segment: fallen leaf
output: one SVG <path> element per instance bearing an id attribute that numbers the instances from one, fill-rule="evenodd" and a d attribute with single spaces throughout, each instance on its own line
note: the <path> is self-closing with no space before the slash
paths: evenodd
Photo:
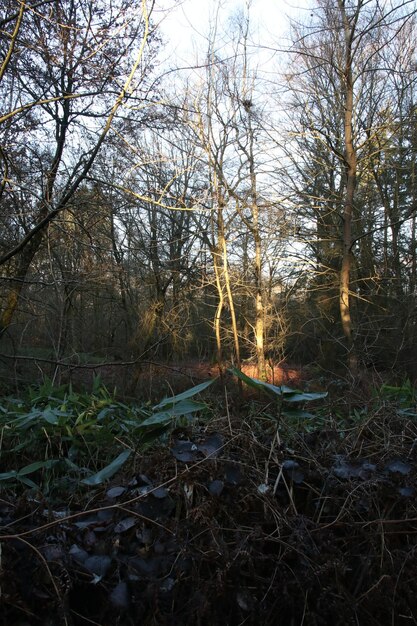
<path id="1" fill-rule="evenodd" d="M 402 475 L 406 475 L 410 473 L 411 469 L 411 465 L 400 460 L 394 460 L 392 461 L 386 465 L 385 469 L 391 473 L 397 473 Z"/>
<path id="2" fill-rule="evenodd" d="M 96 575 L 96 578 L 94 580 L 95 583 L 99 582 L 106 574 L 110 568 L 112 559 L 106 555 L 94 555 L 96 556 L 91 556 L 86 559 L 83 564 L 86 569 L 91 573 Z"/>
<path id="3" fill-rule="evenodd" d="M 211 495 L 216 496 L 220 496 L 224 488 L 224 482 L 221 480 L 214 480 L 209 483 L 208 489 Z"/>
<path id="4" fill-rule="evenodd" d="M 222 447 L 224 443 L 223 437 L 219 433 L 214 433 L 209 435 L 206 439 L 198 444 L 198 450 L 204 454 L 207 458 L 209 456 L 213 458 L 217 456 L 219 451 Z"/>
<path id="5" fill-rule="evenodd" d="M 135 526 L 138 522 L 138 518 L 136 517 L 128 517 L 123 519 L 115 525 L 114 530 L 115 533 L 121 533 L 125 532 Z"/>
<path id="6" fill-rule="evenodd" d="M 107 497 L 111 499 L 114 499 L 120 497 L 124 493 L 126 492 L 126 488 L 121 486 L 117 486 L 110 488 L 106 493 Z"/>
<path id="7" fill-rule="evenodd" d="M 119 582 L 116 586 L 112 591 L 110 595 L 110 601 L 113 606 L 117 608 L 124 609 L 128 609 L 130 604 L 130 599 L 128 589 L 126 582 Z"/>
<path id="8" fill-rule="evenodd" d="M 182 462 L 192 462 L 196 461 L 199 455 L 199 450 L 198 446 L 194 443 L 190 441 L 177 441 L 174 446 L 171 450 L 171 452 L 176 459 Z"/>

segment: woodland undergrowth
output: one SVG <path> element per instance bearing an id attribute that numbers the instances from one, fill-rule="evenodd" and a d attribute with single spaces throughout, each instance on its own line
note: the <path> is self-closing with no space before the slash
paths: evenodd
<path id="1" fill-rule="evenodd" d="M 408 381 L 400 386 L 380 385 L 361 404 L 344 390 L 340 394 L 301 390 L 265 383 L 232 369 L 226 386 L 218 380 L 207 381 L 155 404 L 123 402 L 96 379 L 90 392 L 75 391 L 70 385 L 56 387 L 48 380 L 17 397 L 5 395 L 0 402 L 1 487 L 0 512 L 1 572 L 0 623 L 9 626 L 65 624 L 138 624 L 294 624 L 391 624 L 416 624 L 417 607 L 414 582 L 417 520 L 416 497 L 417 414 L 415 389 Z M 243 395 L 237 392 L 236 378 L 243 383 Z"/>

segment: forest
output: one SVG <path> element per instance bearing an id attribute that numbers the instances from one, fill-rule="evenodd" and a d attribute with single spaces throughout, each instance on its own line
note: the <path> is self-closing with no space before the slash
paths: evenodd
<path id="1" fill-rule="evenodd" d="M 179 10 L 187 17 L 188 0 L 3 0 L 0 9 L 0 592 L 0 625 L 184 625 L 399 626 L 417 623 L 415 584 L 417 464 L 417 94 L 417 6 L 416 0 L 304 0 L 283 28 L 268 16 L 264 0 L 210 0 L 204 32 L 189 19 L 190 42 L 185 56 L 173 34 Z M 269 25 L 260 27 L 259 10 Z"/>

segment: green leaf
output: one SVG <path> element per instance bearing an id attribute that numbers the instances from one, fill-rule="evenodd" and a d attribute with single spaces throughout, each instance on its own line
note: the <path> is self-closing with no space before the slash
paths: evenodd
<path id="1" fill-rule="evenodd" d="M 252 377 L 248 376 L 236 368 L 232 367 L 227 370 L 239 378 L 249 386 L 257 390 L 262 391 L 268 391 L 272 392 L 275 396 L 282 396 L 285 394 L 293 394 L 299 392 L 286 386 L 276 386 L 270 383 L 265 382 Z"/>
<path id="2" fill-rule="evenodd" d="M 33 425 L 41 420 L 44 420 L 52 425 L 58 425 L 60 417 L 69 417 L 68 413 L 57 409 L 53 409 L 49 404 L 45 409 L 41 410 L 37 408 L 34 408 L 28 413 L 21 415 L 13 420 L 12 424 L 21 429 L 27 428 L 29 426 Z"/>
<path id="3" fill-rule="evenodd" d="M 160 411 L 152 415 L 139 424 L 138 428 L 160 425 L 166 424 L 177 417 L 188 415 L 197 411 L 203 410 L 207 408 L 207 404 L 188 400 L 181 401 L 164 411 Z"/>
<path id="4" fill-rule="evenodd" d="M 22 468 L 18 470 L 13 470 L 0 474 L 0 481 L 13 479 L 16 480 L 16 479 L 28 485 L 28 480 L 23 479 L 24 476 L 34 473 L 39 470 L 47 468 L 48 469 L 60 461 L 56 460 L 47 460 L 45 461 L 41 461 L 35 462 Z M 36 486 L 32 481 L 30 485 L 31 487 Z"/>
<path id="5" fill-rule="evenodd" d="M 12 479 L 16 479 L 17 473 L 18 472 L 14 470 L 10 470 L 12 471 L 1 473 L 0 474 L 0 481 L 8 480 Z"/>
<path id="6" fill-rule="evenodd" d="M 165 424 L 148 428 L 144 428 L 141 432 L 137 433 L 140 438 L 140 445 L 143 446 L 153 443 L 157 440 L 161 438 L 166 433 L 167 429 L 167 422 Z"/>
<path id="7" fill-rule="evenodd" d="M 28 443 L 26 440 L 18 444 L 10 449 L 10 452 L 17 452 L 28 447 Z"/>
<path id="8" fill-rule="evenodd" d="M 286 408 L 284 409 L 283 409 L 282 413 L 285 417 L 297 419 L 311 419 L 315 417 L 313 414 L 307 411 L 301 409 L 293 408 Z"/>
<path id="9" fill-rule="evenodd" d="M 249 386 L 255 389 L 262 391 L 270 392 L 277 396 L 281 397 L 286 402 L 302 402 L 316 400 L 323 398 L 327 396 L 327 392 L 318 392 L 308 393 L 293 389 L 284 385 L 280 386 L 276 386 L 272 384 L 248 376 L 236 368 L 230 368 L 229 371 L 239 378 Z"/>
<path id="10" fill-rule="evenodd" d="M 248 385 L 248 386 L 261 391 L 265 389 L 264 384 L 260 381 L 254 378 L 248 376 L 236 368 L 234 367 L 228 369 L 228 371 L 240 379 Z"/>
<path id="11" fill-rule="evenodd" d="M 199 402 L 191 400 L 183 400 L 166 410 L 168 410 L 173 416 L 182 416 L 202 410 L 207 409 L 207 403 Z"/>
<path id="12" fill-rule="evenodd" d="M 17 477 L 20 482 L 33 489 L 38 489 L 39 487 L 38 485 L 28 478 L 26 477 L 19 477 L 19 476 Z"/>
<path id="13" fill-rule="evenodd" d="M 115 411 L 119 408 L 117 404 L 112 404 L 108 406 L 106 406 L 102 409 L 101 409 L 97 415 L 97 421 L 99 421 L 103 420 L 109 415 L 114 415 Z"/>
<path id="14" fill-rule="evenodd" d="M 287 402 L 301 402 L 312 401 L 324 398 L 329 394 L 326 392 L 294 392 L 294 394 L 286 396 L 284 399 Z"/>
<path id="15" fill-rule="evenodd" d="M 57 425 L 59 420 L 59 416 L 63 414 L 62 412 L 58 410 L 54 410 L 49 406 L 47 406 L 42 412 L 42 418 L 46 420 L 49 424 L 53 425 Z"/>
<path id="16" fill-rule="evenodd" d="M 100 374 L 96 375 L 94 375 L 93 380 L 92 390 L 92 394 L 97 395 L 99 394 L 102 389 L 103 386 L 102 381 Z"/>
<path id="17" fill-rule="evenodd" d="M 171 421 L 173 417 L 171 413 L 167 411 L 161 411 L 151 416 L 138 425 L 138 428 L 145 428 L 151 426 L 162 425 L 166 425 Z"/>
<path id="18" fill-rule="evenodd" d="M 84 484 L 91 486 L 97 485 L 101 484 L 110 478 L 122 467 L 129 457 L 131 453 L 131 450 L 125 450 L 114 459 L 111 463 L 95 474 L 81 481 Z"/>
<path id="19" fill-rule="evenodd" d="M 158 405 L 154 406 L 154 410 L 164 408 L 175 404 L 183 400 L 186 400 L 201 392 L 211 385 L 216 379 L 215 378 L 208 381 L 206 381 L 188 390 L 173 397 L 163 399 Z"/>
<path id="20" fill-rule="evenodd" d="M 79 466 L 72 461 L 71 459 L 67 458 L 64 459 L 65 463 L 69 469 L 74 471 L 79 472 L 81 471 Z"/>
<path id="21" fill-rule="evenodd" d="M 57 460 L 48 460 L 42 461 L 35 462 L 20 469 L 17 473 L 18 478 L 25 475 L 33 473 L 41 469 L 49 469 L 59 461 Z"/>
<path id="22" fill-rule="evenodd" d="M 34 409 L 28 413 L 21 416 L 13 420 L 12 424 L 19 428 L 25 428 L 35 421 L 38 420 L 41 415 L 41 411 L 37 409 Z"/>

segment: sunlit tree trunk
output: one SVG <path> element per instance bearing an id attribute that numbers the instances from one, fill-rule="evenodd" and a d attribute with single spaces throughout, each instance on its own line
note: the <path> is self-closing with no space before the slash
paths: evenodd
<path id="1" fill-rule="evenodd" d="M 216 286 L 219 299 L 214 319 L 214 327 L 216 339 L 217 355 L 220 370 L 222 370 L 224 356 L 222 346 L 221 317 L 226 302 L 228 303 L 231 321 L 234 351 L 234 363 L 241 370 L 240 345 L 234 298 L 230 277 L 227 241 L 227 227 L 225 221 L 225 212 L 227 208 L 228 195 L 226 191 L 227 187 L 225 183 L 226 175 L 224 169 L 224 155 L 228 146 L 227 134 L 217 138 L 210 115 L 206 117 L 207 123 L 205 125 L 203 110 L 198 110 L 197 122 L 194 126 L 200 144 L 206 155 L 208 168 L 212 201 L 211 202 L 213 212 L 211 218 L 212 240 L 209 244 L 213 259 Z M 209 73 L 207 89 L 207 111 L 214 109 L 217 95 L 215 92 L 216 86 Z"/>
<path id="2" fill-rule="evenodd" d="M 344 1 L 338 0 L 344 26 L 345 42 L 345 66 L 344 70 L 345 96 L 345 113 L 344 122 L 345 144 L 346 176 L 346 187 L 343 216 L 343 249 L 340 276 L 340 290 L 339 301 L 341 321 L 348 352 L 348 364 L 351 372 L 355 374 L 357 367 L 357 360 L 353 338 L 353 328 L 350 291 L 350 277 L 352 266 L 352 221 L 356 183 L 357 159 L 353 136 L 354 87 L 352 69 L 352 40 L 354 32 L 354 28 L 346 15 Z M 357 21 L 358 14 L 353 18 Z"/>
<path id="3" fill-rule="evenodd" d="M 215 273 L 215 278 L 219 301 L 216 310 L 214 324 L 216 338 L 217 356 L 220 371 L 223 367 L 223 357 L 221 333 L 221 317 L 224 307 L 226 296 L 230 314 L 233 339 L 235 365 L 241 370 L 241 363 L 239 337 L 235 306 L 230 277 L 227 244 L 223 212 L 224 208 L 224 200 L 221 192 L 218 188 L 217 193 L 217 202 L 215 223 L 215 231 L 214 235 L 217 240 L 217 244 L 212 250 Z M 213 180 L 218 181 L 215 175 Z M 221 268 L 219 263 L 221 258 Z"/>
<path id="4" fill-rule="evenodd" d="M 221 331 L 221 318 L 224 305 L 224 293 L 221 278 L 221 272 L 218 261 L 219 255 L 219 251 L 218 247 L 212 249 L 213 266 L 218 299 L 213 322 L 216 344 L 216 360 L 221 373 L 222 372 L 223 364 L 222 338 Z"/>
<path id="5" fill-rule="evenodd" d="M 222 230 L 219 231 L 219 247 L 220 245 L 222 250 L 223 270 L 224 282 L 226 290 L 230 312 L 233 337 L 235 362 L 236 366 L 241 369 L 240 345 L 239 340 L 238 328 L 234 300 L 230 278 L 228 259 L 227 244 L 226 239 Z"/>
<path id="6" fill-rule="evenodd" d="M 254 135 L 252 127 L 251 112 L 249 109 L 248 114 L 248 121 L 249 145 L 248 154 L 251 190 L 252 202 L 251 210 L 252 214 L 252 225 L 251 229 L 254 241 L 255 249 L 254 270 L 255 268 L 255 287 L 256 291 L 255 300 L 255 340 L 258 377 L 262 380 L 266 380 L 267 376 L 266 369 L 264 338 L 265 338 L 265 316 L 264 295 L 263 274 L 262 251 L 262 243 L 259 224 L 259 211 L 256 173 L 255 172 L 255 161 L 253 145 Z"/>

